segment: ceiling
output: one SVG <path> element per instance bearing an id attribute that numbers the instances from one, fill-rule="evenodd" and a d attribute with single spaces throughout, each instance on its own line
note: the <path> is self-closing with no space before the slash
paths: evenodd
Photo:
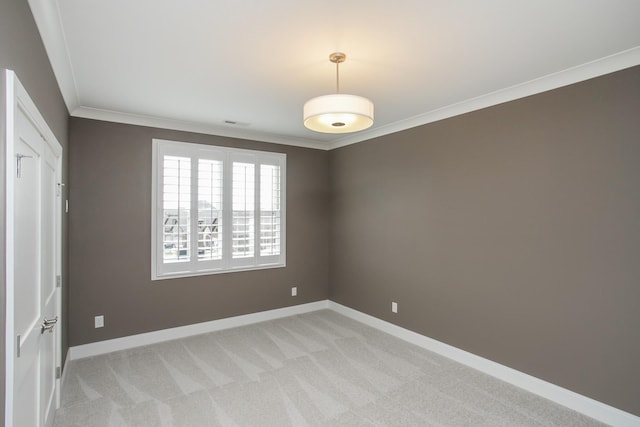
<path id="1" fill-rule="evenodd" d="M 288 0 L 108 0 L 29 0 L 30 4 L 70 114 L 76 116 L 230 136 L 325 149 L 341 146 L 540 92 L 640 64 L 640 2 L 636 0 L 456 0 L 334 0 L 312 1 Z M 346 52 L 347 61 L 340 66 L 341 92 L 369 97 L 375 104 L 375 122 L 372 128 L 355 134 L 320 134 L 306 129 L 302 122 L 302 106 L 307 99 L 335 91 L 335 67 L 327 58 L 334 51 Z"/>

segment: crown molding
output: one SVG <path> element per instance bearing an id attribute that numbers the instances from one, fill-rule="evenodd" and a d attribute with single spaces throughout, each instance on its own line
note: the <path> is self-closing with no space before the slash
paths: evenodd
<path id="1" fill-rule="evenodd" d="M 69 54 L 64 30 L 60 16 L 57 0 L 29 0 L 28 2 L 38 29 L 63 98 L 67 107 L 68 111 L 72 111 L 80 106 L 80 101 L 75 78 Z"/>
<path id="2" fill-rule="evenodd" d="M 640 45 L 633 48 L 574 67 L 490 93 L 456 103 L 409 118 L 344 137 L 330 142 L 328 149 L 330 150 L 361 142 L 452 117 L 537 94 L 597 77 L 634 66 L 640 65 Z"/>
<path id="3" fill-rule="evenodd" d="M 331 150 L 358 143 L 452 117 L 548 91 L 635 66 L 640 64 L 640 46 L 558 72 L 503 89 L 433 110 L 413 117 L 339 138 L 327 142 L 237 129 L 233 129 L 201 123 L 190 122 L 83 107 L 79 107 L 72 111 L 71 116 L 123 123 L 215 135 L 324 150 Z"/>
<path id="4" fill-rule="evenodd" d="M 328 150 L 329 148 L 326 142 L 315 140 L 271 134 L 235 128 L 218 126 L 204 123 L 190 122 L 157 117 L 125 113 L 108 110 L 85 107 L 79 107 L 71 112 L 71 116 L 76 117 L 143 126 L 181 131 L 198 133 L 270 143 L 324 150 Z"/>

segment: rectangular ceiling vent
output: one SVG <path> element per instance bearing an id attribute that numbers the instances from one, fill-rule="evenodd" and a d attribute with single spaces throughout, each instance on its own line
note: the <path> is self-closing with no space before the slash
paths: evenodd
<path id="1" fill-rule="evenodd" d="M 248 127 L 251 124 L 247 122 L 242 122 L 231 120 L 224 120 L 223 124 L 234 126 Z"/>

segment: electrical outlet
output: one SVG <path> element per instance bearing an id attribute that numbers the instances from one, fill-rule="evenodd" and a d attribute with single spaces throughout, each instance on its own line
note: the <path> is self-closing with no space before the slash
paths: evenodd
<path id="1" fill-rule="evenodd" d="M 94 322 L 95 324 L 95 328 L 100 328 L 104 327 L 104 315 L 98 315 L 100 316 L 95 316 Z"/>
<path id="2" fill-rule="evenodd" d="M 398 304 L 396 302 L 392 302 L 391 309 L 393 313 L 398 313 Z"/>
<path id="3" fill-rule="evenodd" d="M 295 297 L 296 295 L 297 297 L 297 287 L 292 287 L 291 290 L 291 296 Z"/>

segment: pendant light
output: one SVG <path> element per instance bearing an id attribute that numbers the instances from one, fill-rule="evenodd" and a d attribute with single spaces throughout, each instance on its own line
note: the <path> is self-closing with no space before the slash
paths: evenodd
<path id="1" fill-rule="evenodd" d="M 346 60 L 346 54 L 337 51 L 329 56 L 330 61 L 336 64 L 336 94 L 320 96 L 309 100 L 304 104 L 303 113 L 305 127 L 316 132 L 329 133 L 346 133 L 360 131 L 368 128 L 373 124 L 374 112 L 373 103 L 368 99 L 360 96 L 345 94 L 340 94 L 339 77 L 339 64 Z"/>

